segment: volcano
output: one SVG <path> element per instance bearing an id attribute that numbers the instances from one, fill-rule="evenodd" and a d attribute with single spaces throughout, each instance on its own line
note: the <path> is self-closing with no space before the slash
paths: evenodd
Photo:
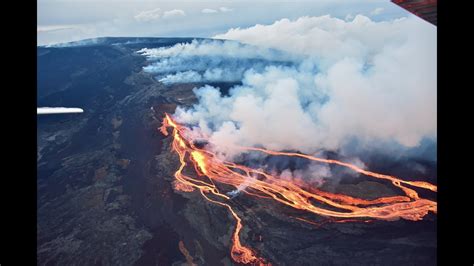
<path id="1" fill-rule="evenodd" d="M 208 149 L 209 141 L 202 138 L 192 139 L 191 126 L 178 123 L 172 115 L 178 107 L 191 107 L 198 101 L 193 88 L 209 84 L 219 87 L 224 95 L 240 84 L 238 79 L 214 80 L 211 75 L 195 70 L 201 78 L 177 83 L 165 83 L 162 79 L 174 74 L 146 71 L 149 63 L 142 49 L 169 47 L 181 43 L 191 43 L 194 39 L 182 38 L 102 38 L 93 40 L 48 47 L 38 47 L 38 106 L 80 106 L 85 112 L 78 114 L 38 117 L 38 153 L 37 250 L 38 264 L 123 265 L 229 265 L 256 264 L 289 265 L 436 265 L 436 193 L 436 162 L 412 155 L 396 158 L 375 153 L 362 157 L 365 168 L 352 164 L 341 154 L 328 154 L 323 158 L 295 150 L 279 151 L 257 147 L 236 147 L 246 155 L 232 162 L 224 160 Z M 327 180 L 317 185 L 301 180 L 285 179 L 278 167 L 283 162 L 293 170 L 305 167 L 311 162 L 324 165 L 339 173 L 340 178 Z M 252 62 L 263 68 L 267 59 L 258 58 Z M 287 65 L 292 63 L 277 60 L 277 64 Z"/>

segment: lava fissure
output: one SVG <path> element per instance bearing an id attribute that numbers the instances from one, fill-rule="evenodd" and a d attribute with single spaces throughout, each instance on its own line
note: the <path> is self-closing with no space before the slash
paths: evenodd
<path id="1" fill-rule="evenodd" d="M 231 256 L 234 261 L 245 264 L 266 264 L 265 260 L 257 256 L 255 251 L 242 245 L 240 241 L 240 234 L 243 224 L 241 219 L 231 205 L 225 202 L 231 199 L 228 194 L 222 193 L 216 184 L 229 185 L 235 188 L 236 193 L 241 191 L 248 195 L 276 201 L 296 209 L 328 218 L 328 222 L 367 222 L 374 219 L 390 221 L 402 218 L 407 220 L 418 221 L 430 212 L 437 213 L 437 202 L 427 199 L 421 198 L 413 188 L 405 187 L 407 185 L 421 189 L 426 189 L 437 192 L 437 186 L 423 181 L 406 181 L 396 177 L 369 171 L 348 163 L 332 159 L 325 159 L 299 153 L 274 151 L 253 147 L 236 147 L 247 152 L 260 152 L 272 156 L 298 157 L 321 163 L 334 164 L 348 168 L 358 173 L 378 179 L 387 180 L 400 189 L 406 195 L 385 197 L 369 200 L 323 191 L 301 181 L 297 183 L 289 181 L 268 173 L 260 169 L 256 169 L 226 161 L 219 160 L 215 154 L 208 150 L 197 148 L 193 143 L 193 139 L 185 139 L 187 128 L 175 122 L 170 115 L 165 114 L 160 131 L 165 135 L 169 135 L 167 129 L 172 128 L 172 150 L 179 155 L 180 165 L 174 175 L 178 184 L 174 187 L 184 192 L 189 192 L 197 188 L 203 198 L 210 202 L 227 208 L 230 212 L 236 223 L 232 238 Z M 193 177 L 183 174 L 183 169 L 188 165 L 187 161 L 191 162 L 198 177 Z M 301 217 L 293 217 L 301 221 L 317 224 Z M 207 177 L 209 183 L 197 178 Z M 211 194 L 222 201 L 215 200 L 210 198 Z M 314 201 L 318 202 L 319 207 L 314 205 Z M 319 206 L 328 206 L 330 209 L 325 208 Z"/>

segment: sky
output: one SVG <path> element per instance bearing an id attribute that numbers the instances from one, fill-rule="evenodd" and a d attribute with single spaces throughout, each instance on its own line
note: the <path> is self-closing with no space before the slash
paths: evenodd
<path id="1" fill-rule="evenodd" d="M 303 0 L 281 1 L 259 0 L 244 0 L 234 1 L 226 0 L 204 1 L 197 0 L 189 1 L 183 1 L 137 0 L 133 1 L 115 0 L 38 0 L 37 43 L 41 45 L 73 41 L 89 38 L 118 36 L 127 37 L 210 37 L 227 32 L 231 28 L 244 28 L 259 24 L 271 24 L 275 21 L 285 18 L 292 20 L 305 16 L 317 16 L 328 15 L 349 21 L 359 14 L 369 17 L 374 21 L 390 20 L 402 17 L 413 16 L 403 9 L 389 1 L 381 0 L 323 0 L 311 1 Z"/>

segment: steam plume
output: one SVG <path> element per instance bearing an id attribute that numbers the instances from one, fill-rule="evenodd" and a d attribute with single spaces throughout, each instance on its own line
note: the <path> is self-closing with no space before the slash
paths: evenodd
<path id="1" fill-rule="evenodd" d="M 436 139 L 436 28 L 414 17 L 382 22 L 375 22 L 359 14 L 350 22 L 328 16 L 316 17 L 303 17 L 293 21 L 283 19 L 270 25 L 258 25 L 245 29 L 232 29 L 216 38 L 231 39 L 260 47 L 256 49 L 233 42 L 195 42 L 191 44 L 141 51 L 151 59 L 161 59 L 149 65 L 147 70 L 176 68 L 173 78 L 187 80 L 185 75 L 193 76 L 195 72 L 203 71 L 201 66 L 184 69 L 178 63 L 197 55 L 220 59 L 234 57 L 244 60 L 221 73 L 234 71 L 241 76 L 241 84 L 230 90 L 229 95 L 222 95 L 218 88 L 206 86 L 194 90 L 200 101 L 190 109 L 178 108 L 175 115 L 179 122 L 197 126 L 194 131 L 207 137 L 215 150 L 225 155 L 236 155 L 232 145 L 259 146 L 275 150 L 296 150 L 306 153 L 312 153 L 322 150 L 340 150 L 354 140 L 365 145 L 380 145 L 393 142 L 403 147 L 417 147 L 424 138 Z M 254 59 L 264 60 L 260 67 L 251 67 Z M 243 65 L 245 69 L 239 69 L 236 65 Z M 278 64 L 274 62 L 288 62 L 285 64 Z M 172 78 L 166 76 L 164 82 Z"/>

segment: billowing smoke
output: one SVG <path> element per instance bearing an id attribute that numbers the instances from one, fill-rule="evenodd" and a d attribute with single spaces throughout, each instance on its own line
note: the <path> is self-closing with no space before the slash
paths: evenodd
<path id="1" fill-rule="evenodd" d="M 293 61 L 298 61 L 298 57 L 292 56 L 290 54 L 270 49 L 241 44 L 239 42 L 206 40 L 197 42 L 196 40 L 191 43 L 180 44 L 170 47 L 166 47 L 155 49 L 143 49 L 137 52 L 146 56 L 151 63 L 143 69 L 148 72 L 156 75 L 157 80 L 167 85 L 176 83 L 231 82 L 239 82 L 243 79 L 244 72 L 250 69 L 261 71 L 268 65 L 291 65 Z"/>
<path id="2" fill-rule="evenodd" d="M 223 156 L 235 156 L 239 154 L 234 145 L 263 147 L 275 150 L 295 150 L 312 154 L 322 150 L 341 151 L 355 142 L 364 147 L 382 146 L 391 143 L 404 148 L 417 147 L 425 138 L 436 140 L 436 99 L 436 28 L 416 17 L 403 18 L 393 21 L 375 22 L 359 14 L 350 22 L 328 16 L 316 17 L 303 17 L 293 21 L 283 19 L 270 25 L 258 25 L 244 29 L 233 29 L 215 38 L 236 40 L 260 48 L 229 42 L 194 42 L 173 47 L 141 51 L 154 61 L 146 69 L 153 72 L 175 72 L 162 77 L 163 82 L 214 80 L 204 73 L 220 69 L 214 79 L 225 78 L 228 73 L 237 73 L 232 78 L 240 79 L 241 84 L 235 86 L 224 96 L 218 88 L 207 85 L 194 90 L 199 102 L 189 109 L 179 107 L 174 115 L 178 121 L 195 127 L 194 133 L 208 138 L 212 148 Z M 225 66 L 228 58 L 235 58 L 236 63 Z M 195 57 L 205 56 L 214 60 L 201 61 Z M 251 67 L 259 62 L 263 64 L 258 67 Z M 324 177 L 324 169 L 319 173 Z M 292 62 L 284 64 L 274 62 Z"/>

